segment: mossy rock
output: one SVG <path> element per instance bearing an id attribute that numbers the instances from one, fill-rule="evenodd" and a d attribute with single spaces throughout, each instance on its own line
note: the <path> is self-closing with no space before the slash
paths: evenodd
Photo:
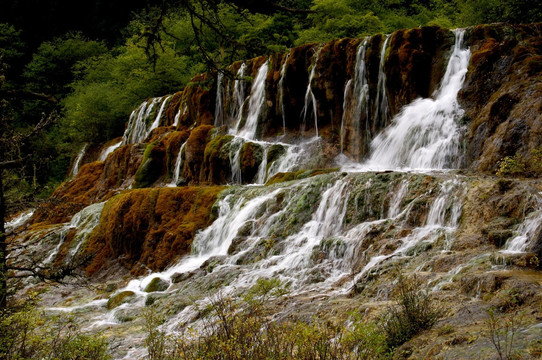
<path id="1" fill-rule="evenodd" d="M 152 153 L 155 143 L 151 143 L 146 147 L 141 164 L 137 171 L 135 175 L 134 182 L 134 188 L 142 188 L 151 186 L 157 179 L 161 174 L 162 171 L 160 162 L 153 158 Z"/>
<path id="2" fill-rule="evenodd" d="M 495 247 L 500 248 L 505 245 L 505 244 L 509 238 L 513 236 L 514 232 L 510 230 L 489 230 L 487 235 L 488 237 L 488 241 L 495 246 Z"/>
<path id="3" fill-rule="evenodd" d="M 156 277 L 152 279 L 150 283 L 146 286 L 144 291 L 150 293 L 150 292 L 154 292 L 165 291 L 169 287 L 169 283 L 161 278 L 160 277 Z"/>
<path id="4" fill-rule="evenodd" d="M 110 297 L 107 303 L 106 308 L 110 310 L 115 308 L 125 303 L 131 302 L 136 299 L 134 298 L 136 297 L 134 292 L 132 291 L 123 291 L 111 297 Z"/>
<path id="5" fill-rule="evenodd" d="M 168 294 L 149 294 L 146 299 L 145 301 L 145 305 L 147 306 L 151 306 L 152 305 L 158 301 L 168 296 Z"/>

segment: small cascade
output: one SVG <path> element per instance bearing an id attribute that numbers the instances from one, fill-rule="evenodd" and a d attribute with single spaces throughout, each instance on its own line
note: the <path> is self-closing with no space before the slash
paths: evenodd
<path id="1" fill-rule="evenodd" d="M 438 240 L 440 236 L 444 235 L 445 237 L 451 234 L 456 230 L 461 212 L 463 198 L 465 194 L 461 191 L 464 187 L 464 183 L 457 179 L 445 181 L 441 185 L 439 195 L 431 204 L 424 226 L 413 229 L 411 233 L 405 236 L 400 238 L 400 244 L 392 253 L 379 255 L 375 255 L 369 258 L 362 270 L 355 277 L 354 284 L 361 280 L 367 273 L 371 271 L 385 260 L 398 256 L 403 257 L 407 256 L 417 246 L 422 243 L 431 244 Z M 395 217 L 407 215 L 410 210 L 407 206 L 405 210 Z M 351 254 L 350 257 L 354 259 L 364 258 L 365 256 Z M 365 223 L 360 225 L 365 231 Z M 382 220 L 373 223 L 380 224 Z M 367 250 L 372 250 L 372 244 Z M 396 209 L 393 213 L 397 213 Z"/>
<path id="2" fill-rule="evenodd" d="M 363 140 L 363 144 L 369 144 L 371 137 L 371 130 L 368 123 L 369 115 L 369 89 L 366 72 L 366 66 L 365 59 L 367 46 L 369 38 L 366 38 L 360 45 L 356 54 L 356 59 L 354 79 L 349 79 L 345 87 L 343 106 L 343 114 L 341 124 L 341 137 L 340 141 L 341 151 L 344 155 L 346 138 L 348 133 L 349 154 L 359 161 L 362 152 L 362 137 L 366 137 Z M 362 121 L 366 124 L 365 129 L 362 130 Z"/>
<path id="3" fill-rule="evenodd" d="M 236 78 L 234 82 L 233 100 L 231 116 L 232 119 L 239 119 L 243 111 L 243 105 L 245 101 L 245 85 L 246 81 L 245 80 L 247 65 L 243 62 L 240 67 L 236 75 Z"/>
<path id="4" fill-rule="evenodd" d="M 9 234 L 21 227 L 23 225 L 33 216 L 35 209 L 29 209 L 29 210 L 22 212 L 17 216 L 9 221 L 5 223 L 5 228 L 6 234 Z"/>
<path id="5" fill-rule="evenodd" d="M 270 146 L 265 146 L 264 148 L 263 159 L 259 166 L 255 181 L 256 184 L 265 184 L 267 177 L 268 153 Z"/>
<path id="6" fill-rule="evenodd" d="M 182 160 L 183 156 L 182 155 L 184 151 L 186 145 L 185 141 L 181 146 L 176 159 L 174 172 L 173 177 L 171 183 L 167 186 L 176 187 L 179 181 L 182 168 Z"/>
<path id="7" fill-rule="evenodd" d="M 103 150 L 101 154 L 100 153 L 99 161 L 104 161 L 107 159 L 108 155 L 112 153 L 121 146 L 122 142 L 122 140 L 117 143 L 110 146 Z"/>
<path id="8" fill-rule="evenodd" d="M 167 96 L 163 100 L 158 113 L 154 121 L 151 125 L 151 127 L 147 130 L 146 135 L 145 137 L 152 132 L 152 130 L 156 129 L 160 124 L 161 118 L 162 120 L 162 115 L 166 105 L 171 97 L 172 96 Z"/>
<path id="9" fill-rule="evenodd" d="M 180 108 L 176 115 L 174 119 L 174 124 L 172 125 L 176 128 L 179 126 L 180 122 L 180 120 L 181 116 L 185 115 L 188 111 L 188 105 L 185 104 L 182 111 L 181 112 Z"/>
<path id="10" fill-rule="evenodd" d="M 229 143 L 229 160 L 231 168 L 231 177 L 232 175 L 231 182 L 234 184 L 241 184 L 242 182 L 241 159 L 241 155 L 244 142 L 243 138 L 236 137 Z"/>
<path id="11" fill-rule="evenodd" d="M 78 154 L 74 162 L 74 164 L 71 171 L 70 172 L 70 177 L 72 178 L 76 176 L 79 171 L 80 164 L 85 154 L 88 144 L 84 144 L 84 145 Z"/>
<path id="12" fill-rule="evenodd" d="M 447 66 L 447 70 L 435 99 L 418 99 L 408 105 L 393 119 L 392 124 L 374 139 L 371 144 L 371 157 L 363 166 L 363 168 L 375 169 L 417 169 L 421 170 L 455 168 L 459 167 L 461 158 L 459 138 L 460 134 L 460 129 L 456 121 L 463 113 L 458 104 L 457 95 L 464 81 L 470 58 L 470 52 L 468 48 L 464 48 L 464 30 L 457 30 L 454 48 Z"/>
<path id="13" fill-rule="evenodd" d="M 282 114 L 283 126 L 283 135 L 287 134 L 286 133 L 286 111 L 284 103 L 284 79 L 285 81 L 287 63 L 290 55 L 290 53 L 288 53 L 285 58 L 284 62 L 281 68 L 280 77 L 278 84 L 278 94 L 280 106 L 281 116 Z"/>
<path id="14" fill-rule="evenodd" d="M 255 139 L 257 131 L 258 123 L 259 118 L 265 103 L 265 86 L 269 62 L 267 60 L 259 69 L 256 77 L 252 86 L 250 95 L 248 99 L 248 111 L 246 119 L 243 120 L 242 111 L 240 111 L 236 128 L 237 134 L 235 135 L 248 139 Z"/>
<path id="15" fill-rule="evenodd" d="M 302 116 L 305 128 L 307 124 L 307 117 L 311 109 L 312 111 L 312 115 L 314 119 L 315 127 L 315 136 L 318 137 L 318 124 L 317 107 L 317 103 L 316 99 L 312 90 L 312 81 L 314 78 L 319 55 L 322 48 L 320 46 L 313 58 L 314 59 L 308 81 L 307 88 L 305 96 L 305 101 L 304 106 L 302 110 Z"/>
<path id="16" fill-rule="evenodd" d="M 56 244 L 47 257 L 41 262 L 41 266 L 50 264 L 58 254 L 60 249 L 65 242 L 67 234 L 71 230 L 75 230 L 77 231 L 70 245 L 71 249 L 69 251 L 67 260 L 71 260 L 77 253 L 94 228 L 98 225 L 101 213 L 106 202 L 101 202 L 86 207 L 74 215 L 69 223 L 65 223 L 58 229 L 56 229 L 51 232 L 45 237 L 43 237 L 46 242 L 50 238 L 56 238 Z"/>
<path id="17" fill-rule="evenodd" d="M 379 71 L 377 87 L 377 97 L 375 103 L 374 115 L 373 122 L 374 130 L 381 129 L 388 125 L 390 118 L 389 111 L 389 107 L 386 89 L 386 77 L 384 69 L 385 55 L 388 43 L 391 36 L 386 34 L 386 38 L 382 46 L 380 56 Z"/>
<path id="18" fill-rule="evenodd" d="M 214 124 L 216 127 L 224 125 L 224 120 L 223 97 L 224 93 L 223 84 L 223 77 L 224 75 L 220 70 L 217 75 L 217 88 L 216 92 L 215 111 L 215 119 Z"/>
<path id="19" fill-rule="evenodd" d="M 147 135 L 147 120 L 150 116 L 160 98 L 155 98 L 150 101 L 145 101 L 135 110 L 131 113 L 128 124 L 123 137 L 122 145 L 138 143 L 142 142 Z"/>
<path id="20" fill-rule="evenodd" d="M 501 252 L 503 253 L 512 254 L 524 253 L 528 250 L 532 242 L 537 239 L 542 232 L 542 200 L 538 199 L 539 210 L 534 211 L 529 214 L 520 225 L 517 230 L 517 235 L 507 241 L 504 248 Z"/>

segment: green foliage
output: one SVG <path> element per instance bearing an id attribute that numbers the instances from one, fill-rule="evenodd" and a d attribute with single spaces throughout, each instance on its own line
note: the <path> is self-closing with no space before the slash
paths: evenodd
<path id="1" fill-rule="evenodd" d="M 324 42 L 335 38 L 352 37 L 360 37 L 371 34 L 382 32 L 385 28 L 381 20 L 370 11 L 357 11 L 351 7 L 348 0 L 315 0 L 314 4 L 310 9 L 316 12 L 308 16 L 308 20 L 311 22 L 312 26 L 299 32 L 299 36 L 295 42 L 298 45 L 310 42 Z"/>
<path id="2" fill-rule="evenodd" d="M 498 161 L 497 165 L 498 169 L 496 173 L 498 176 L 519 175 L 524 173 L 526 169 L 526 165 L 524 160 L 522 156 L 517 154 L 512 157 L 508 156 Z"/>
<path id="3" fill-rule="evenodd" d="M 416 277 L 406 278 L 399 272 L 396 287 L 398 304 L 389 308 L 385 313 L 382 318 L 383 329 L 386 335 L 386 341 L 388 348 L 392 349 L 396 348 L 410 339 L 422 331 L 430 328 L 443 316 L 442 311 L 435 306 L 427 292 L 421 289 L 421 283 Z"/>
<path id="4" fill-rule="evenodd" d="M 61 316 L 51 319 L 44 316 L 35 306 L 36 298 L 32 297 L 22 303 L 5 310 L 0 319 L 0 358 L 7 360 L 37 359 L 66 360 L 84 359 L 93 360 L 110 359 L 107 348 L 107 344 L 102 337 L 94 335 L 86 335 L 80 332 L 73 318 Z"/>
<path id="5" fill-rule="evenodd" d="M 64 96 L 69 90 L 68 86 L 73 79 L 73 68 L 79 62 L 92 57 L 101 55 L 107 52 L 106 46 L 100 42 L 86 39 L 83 35 L 79 33 L 67 34 L 66 36 L 42 43 L 34 54 L 32 60 L 27 65 L 24 71 L 24 76 L 30 89 L 35 91 L 57 96 Z"/>
<path id="6" fill-rule="evenodd" d="M 346 327 L 315 319 L 310 324 L 296 320 L 273 321 L 272 316 L 273 310 L 267 301 L 272 294 L 283 294 L 284 285 L 277 278 L 261 279 L 248 291 L 248 295 L 241 301 L 236 301 L 229 297 L 219 294 L 210 299 L 210 303 L 199 310 L 202 323 L 200 330 L 186 329 L 184 333 L 174 339 L 155 329 L 159 322 L 151 312 L 145 315 L 147 339 L 146 343 L 150 360 L 179 359 L 222 359 L 226 360 L 257 359 L 290 359 L 311 360 L 340 359 L 344 360 L 365 359 L 387 359 L 384 335 L 374 323 L 368 322 L 358 313 L 350 314 L 350 326 Z"/>
<path id="7" fill-rule="evenodd" d="M 20 58 L 23 54 L 24 48 L 24 44 L 21 39 L 21 32 L 15 29 L 12 25 L 4 23 L 0 23 L 0 59 L 9 65 L 15 65 L 14 62 Z"/>

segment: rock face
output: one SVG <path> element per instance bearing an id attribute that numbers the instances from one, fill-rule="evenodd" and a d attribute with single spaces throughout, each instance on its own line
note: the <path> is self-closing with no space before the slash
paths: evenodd
<path id="1" fill-rule="evenodd" d="M 521 155 L 527 162 L 533 155 L 532 150 L 542 147 L 542 23 L 531 25 L 481 25 L 471 30 L 470 38 L 472 57 L 465 85 L 460 95 L 461 101 L 467 115 L 466 124 L 469 128 L 467 154 L 469 165 L 473 170 L 494 171 L 498 160 L 506 156 Z"/>
<path id="2" fill-rule="evenodd" d="M 224 189 L 220 187 L 177 188 L 143 189 L 130 191 L 119 194 L 109 200 L 105 205 L 99 224 L 90 235 L 87 251 L 92 260 L 86 271 L 91 274 L 100 269 L 110 259 L 118 259 L 127 267 L 131 268 L 133 273 L 139 274 L 144 270 L 143 265 L 154 270 L 162 270 L 177 258 L 189 252 L 191 242 L 196 231 L 205 227 L 212 221 L 211 209 L 216 200 L 217 194 Z"/>

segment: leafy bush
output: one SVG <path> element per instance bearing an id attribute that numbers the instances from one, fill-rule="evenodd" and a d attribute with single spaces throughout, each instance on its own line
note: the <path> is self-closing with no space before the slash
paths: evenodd
<path id="1" fill-rule="evenodd" d="M 516 154 L 512 157 L 508 156 L 498 161 L 497 165 L 498 169 L 496 173 L 498 176 L 517 175 L 524 174 L 526 169 L 526 165 L 523 159 L 519 154 Z"/>
<path id="2" fill-rule="evenodd" d="M 229 297 L 219 294 L 212 298 L 207 306 L 200 309 L 201 323 L 198 329 L 186 329 L 184 333 L 175 338 L 169 338 L 162 332 L 156 330 L 157 321 L 154 316 L 146 315 L 147 345 L 150 360 L 178 359 L 209 359 L 238 360 L 244 359 L 321 360 L 386 359 L 385 335 L 378 329 L 376 324 L 364 322 L 360 314 L 352 312 L 350 325 L 346 327 L 316 319 L 309 323 L 293 320 L 274 321 L 272 316 L 273 310 L 268 306 L 271 296 L 279 296 L 284 293 L 285 286 L 277 279 L 259 279 L 256 285 L 248 291 L 244 299 L 236 301 Z"/>
<path id="3" fill-rule="evenodd" d="M 0 358 L 7 360 L 37 359 L 66 360 L 84 359 L 93 360 L 110 359 L 106 341 L 100 336 L 82 334 L 72 318 L 64 316 L 59 316 L 52 319 L 45 317 L 35 306 L 36 298 L 30 298 L 22 303 L 8 309 L 1 314 L 0 323 Z"/>
<path id="4" fill-rule="evenodd" d="M 396 348 L 404 343 L 422 331 L 431 328 L 443 315 L 442 311 L 435 306 L 431 299 L 429 294 L 421 289 L 421 283 L 416 277 L 406 278 L 399 272 L 396 290 L 399 292 L 397 296 L 398 304 L 389 308 L 383 316 L 382 322 L 386 338 L 387 346 L 391 349 Z"/>

